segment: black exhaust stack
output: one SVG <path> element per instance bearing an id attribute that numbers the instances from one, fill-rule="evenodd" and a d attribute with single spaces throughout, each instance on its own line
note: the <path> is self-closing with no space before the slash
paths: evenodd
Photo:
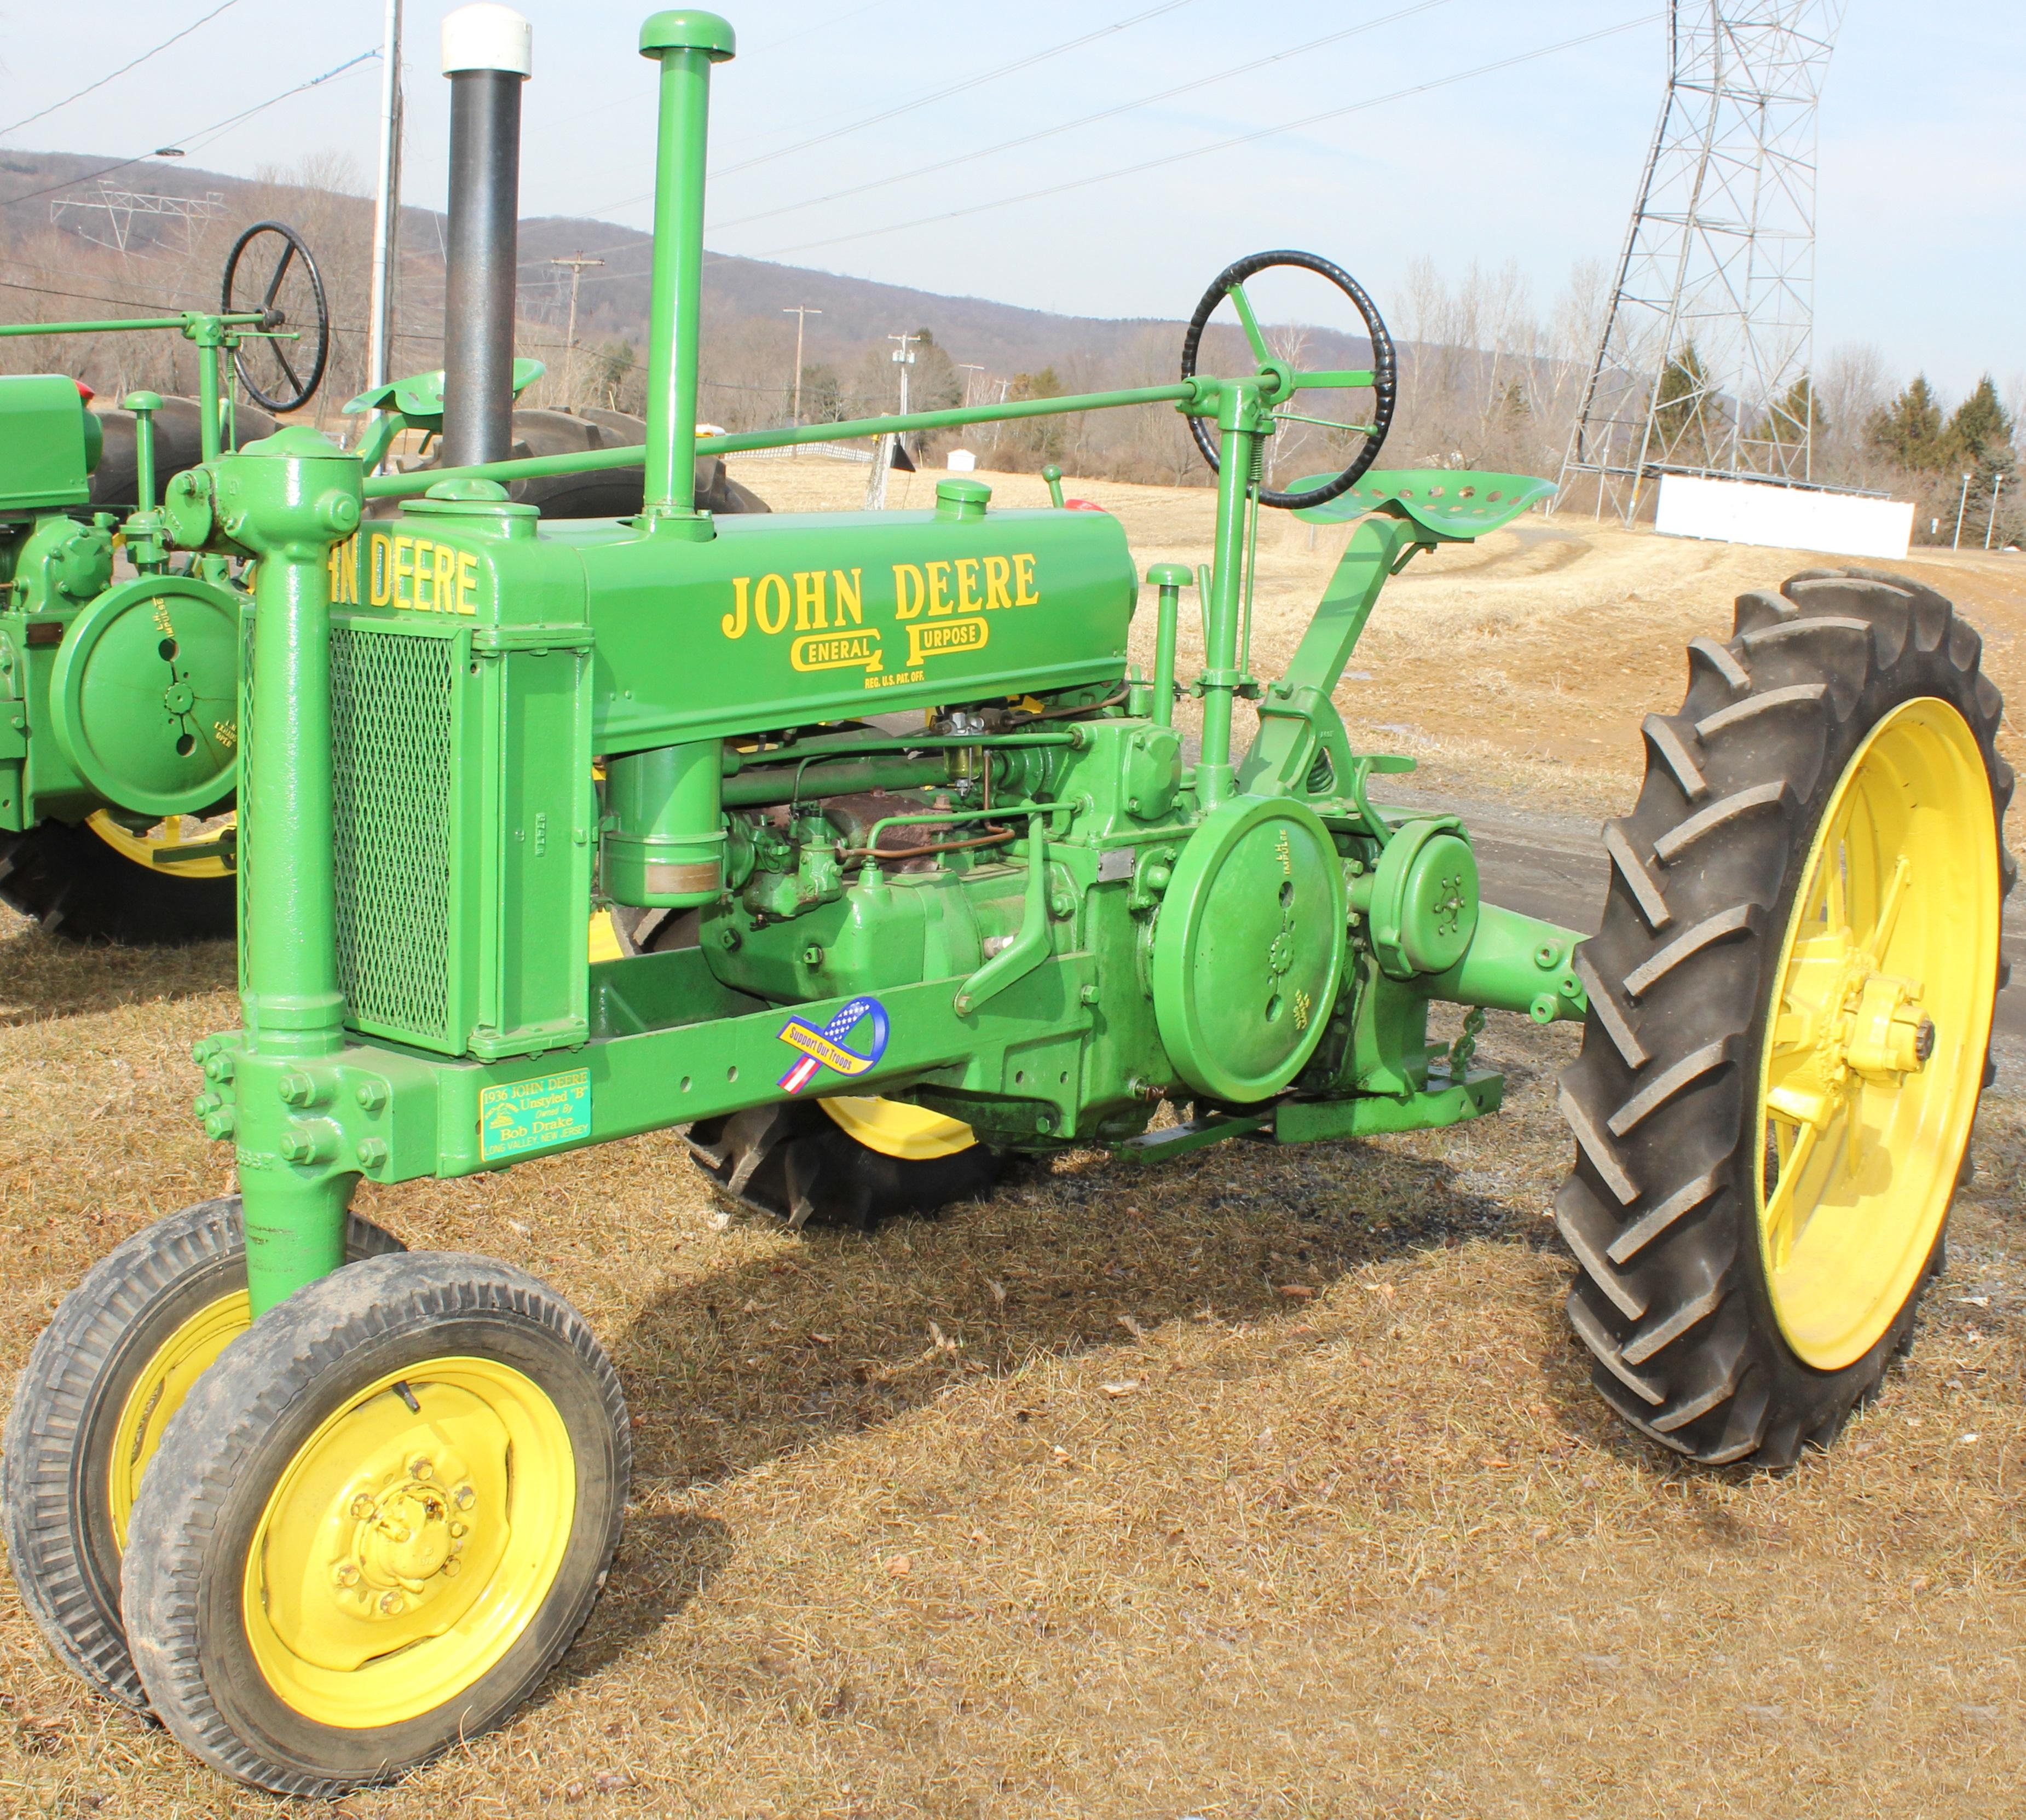
<path id="1" fill-rule="evenodd" d="M 512 444 L 514 334 L 517 283 L 518 169 L 522 84 L 531 74 L 532 27 L 510 7 L 482 0 L 446 15 L 442 25 L 442 68 L 452 85 L 444 330 L 444 412 L 440 459 L 446 467 L 506 459 Z"/>

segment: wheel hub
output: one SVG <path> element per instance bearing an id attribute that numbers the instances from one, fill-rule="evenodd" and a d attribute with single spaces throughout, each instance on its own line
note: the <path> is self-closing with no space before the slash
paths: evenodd
<path id="1" fill-rule="evenodd" d="M 474 1522 L 484 1519 L 478 1498 L 460 1457 L 448 1453 L 437 1456 L 416 1455 L 390 1475 L 377 1461 L 366 1468 L 340 1498 L 345 1519 L 337 1525 L 342 1551 L 332 1568 L 332 1597 L 348 1614 L 383 1620 L 400 1617 L 461 1574 L 462 1556 L 473 1541 Z"/>

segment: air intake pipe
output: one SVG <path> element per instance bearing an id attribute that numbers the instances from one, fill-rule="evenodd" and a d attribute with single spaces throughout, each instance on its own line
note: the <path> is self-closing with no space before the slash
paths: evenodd
<path id="1" fill-rule="evenodd" d="M 444 411 L 441 442 L 443 465 L 458 466 L 507 459 L 512 446 L 514 332 L 516 304 L 518 197 L 521 86 L 532 73 L 532 25 L 509 6 L 481 0 L 448 13 L 441 27 L 442 68 L 452 86 L 444 331 Z"/>

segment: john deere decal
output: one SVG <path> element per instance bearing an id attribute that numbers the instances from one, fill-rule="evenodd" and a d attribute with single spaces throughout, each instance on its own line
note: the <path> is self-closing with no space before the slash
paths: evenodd
<path id="1" fill-rule="evenodd" d="M 875 998 L 861 996 L 848 1002 L 820 1029 L 799 1019 L 791 1019 L 778 1033 L 779 1040 L 802 1052 L 801 1057 L 779 1081 L 779 1088 L 790 1094 L 798 1093 L 823 1067 L 848 1077 L 860 1075 L 871 1068 L 883 1054 L 889 1041 L 889 1019 L 884 1006 Z"/>

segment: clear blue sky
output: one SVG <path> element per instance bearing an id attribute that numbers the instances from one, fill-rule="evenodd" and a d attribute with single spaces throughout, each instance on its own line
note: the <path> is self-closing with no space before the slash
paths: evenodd
<path id="1" fill-rule="evenodd" d="M 1411 260 L 1427 254 L 1447 271 L 1516 259 L 1544 302 L 1576 260 L 1615 258 L 1663 77 L 1658 0 L 1570 0 L 1556 9 L 1442 0 L 1333 45 L 1012 149 L 816 206 L 790 207 L 1049 127 L 1416 6 L 1415 0 L 1188 0 L 1087 45 L 872 126 L 724 175 L 713 185 L 712 248 L 1078 314 L 1181 314 L 1219 265 L 1242 251 L 1292 243 L 1335 256 L 1390 303 Z M 1947 9 L 1851 0 L 1822 105 L 1817 342 L 1873 341 L 1902 374 L 1922 365 L 1949 392 L 2026 370 L 2025 9 L 2015 0 L 1964 0 Z M 728 6 L 742 52 L 717 78 L 713 157 L 719 168 L 742 164 L 1155 9 L 1160 0 L 1025 0 L 1019 6 L 930 6 L 915 0 L 771 0 Z M 339 149 L 370 176 L 378 68 L 371 64 L 204 142 L 203 128 L 378 43 L 379 0 L 236 0 L 215 21 L 94 95 L 1 138 L 0 146 L 125 156 L 164 142 L 193 145 L 192 162 L 235 172 Z M 653 128 L 652 68 L 634 50 L 643 6 L 593 0 L 532 0 L 536 76 L 527 90 L 523 213 L 580 213 L 644 227 Z M 219 0 L 74 0 L 73 5 L 11 9 L 0 44 L 0 91 L 17 120 L 204 15 Z M 1642 17 L 1648 22 L 1589 44 L 1206 157 L 925 225 L 867 233 L 1129 166 L 1405 88 Z M 436 72 L 440 2 L 408 5 L 409 200 L 440 204 L 448 86 Z"/>

